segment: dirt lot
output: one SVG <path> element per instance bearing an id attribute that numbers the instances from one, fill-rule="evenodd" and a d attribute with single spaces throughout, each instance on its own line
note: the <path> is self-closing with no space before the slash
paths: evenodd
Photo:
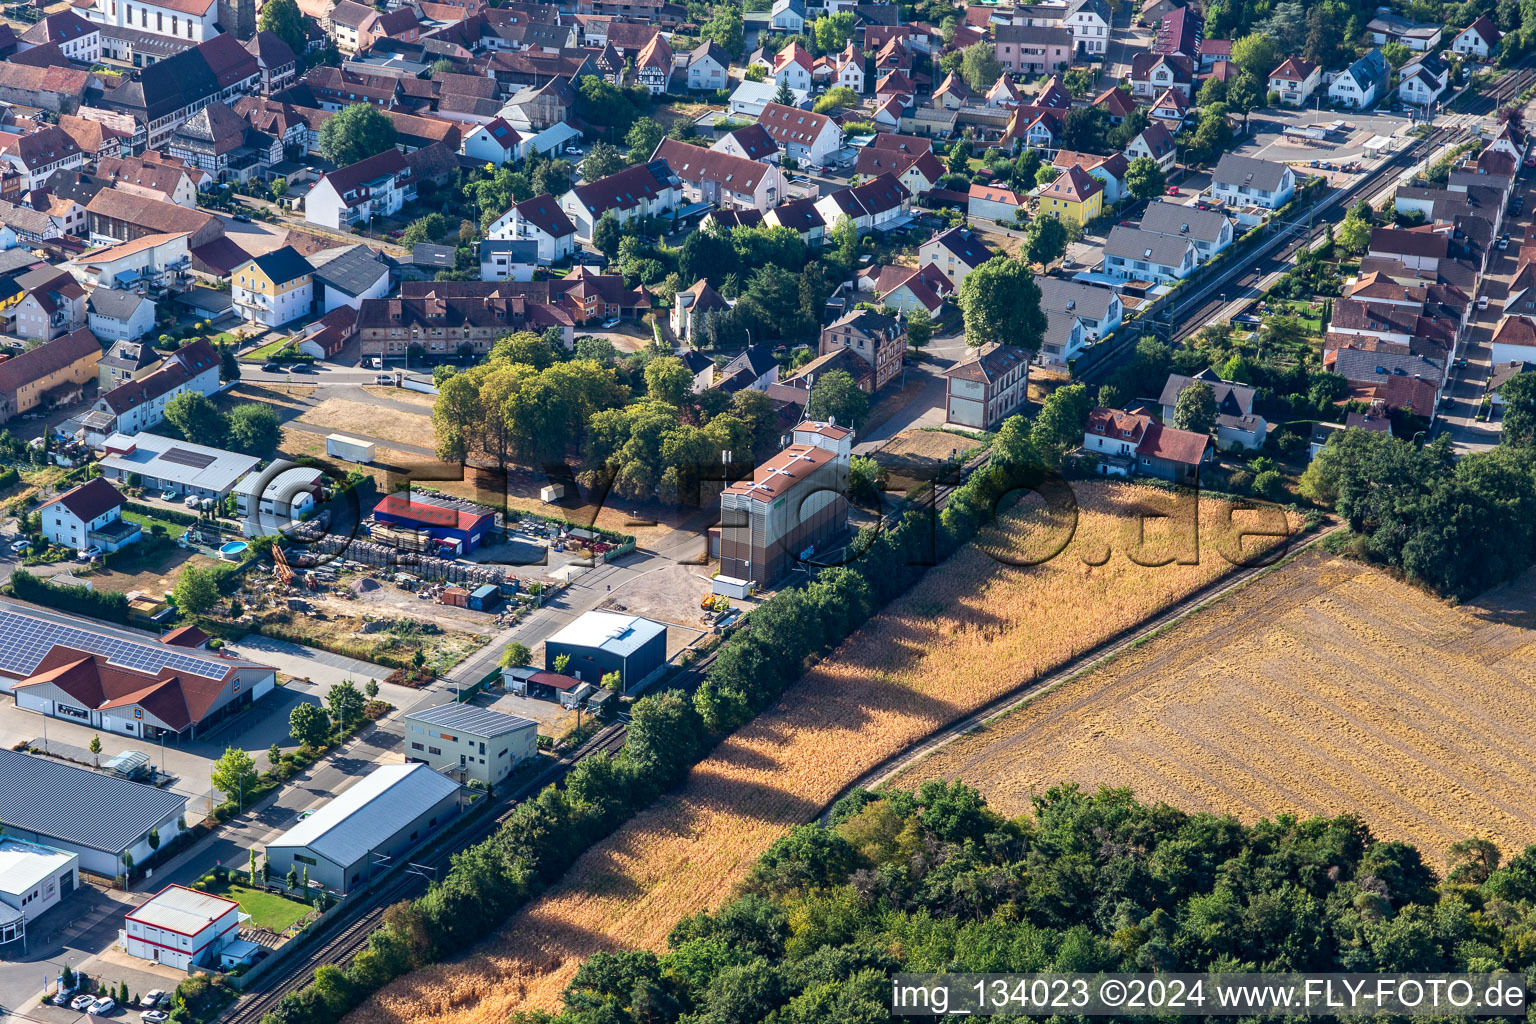
<path id="1" fill-rule="evenodd" d="M 1536 726 L 1536 573 L 1462 608 L 1451 607 L 1379 571 L 1317 553 L 1268 575 L 1100 670 L 1066 684 L 913 766 L 893 783 L 911 788 L 930 778 L 959 778 L 981 788 L 991 806 L 1009 816 L 1029 811 L 1031 793 L 1059 781 L 1132 787 L 1142 801 L 1164 801 L 1187 811 L 1231 812 L 1248 821 L 1277 814 L 1360 814 L 1379 837 L 1408 841 L 1436 855 L 1467 836 L 1488 837 L 1509 854 L 1536 841 L 1536 756 L 1524 740 Z"/>
<path id="2" fill-rule="evenodd" d="M 187 567 L 206 568 L 218 564 L 215 559 L 176 547 L 157 567 L 130 574 L 103 568 L 87 574 L 95 590 L 102 591 L 128 592 L 138 590 L 157 596 L 171 589 L 175 584 L 182 570 Z"/>
<path id="3" fill-rule="evenodd" d="M 707 627 L 701 616 L 699 603 L 702 595 L 710 591 L 710 577 L 702 567 L 673 565 L 648 572 L 624 584 L 619 591 L 596 606 L 601 609 L 637 615 L 687 628 L 669 630 L 668 657 L 685 647 Z"/>
<path id="4" fill-rule="evenodd" d="M 873 458 L 887 474 L 887 490 L 905 491 L 919 482 L 931 479 L 937 470 L 958 452 L 967 454 L 979 447 L 977 440 L 956 432 L 917 429 L 904 431 L 888 441 L 873 453 Z"/>
<path id="5" fill-rule="evenodd" d="M 422 406 L 425 410 L 430 410 L 434 406 L 435 396 L 407 389 L 401 387 L 364 385 L 362 390 L 377 397 L 399 402 Z"/>
<path id="6" fill-rule="evenodd" d="M 429 417 L 405 415 L 393 410 L 385 410 L 369 404 L 338 398 L 328 398 L 306 410 L 298 418 L 302 422 L 366 437 L 380 437 L 433 450 L 435 443 L 431 421 Z"/>
<path id="7" fill-rule="evenodd" d="M 354 597 L 347 599 L 334 592 L 323 593 L 309 600 L 330 614 L 348 616 L 372 616 L 415 621 L 429 621 L 446 630 L 456 630 L 487 635 L 495 632 L 495 615 L 439 603 L 367 577 L 360 577 L 343 583 L 343 589 Z"/>
<path id="8" fill-rule="evenodd" d="M 278 449 L 280 454 L 293 458 L 300 456 L 310 456 L 328 463 L 335 462 L 346 469 L 356 468 L 375 479 L 383 487 L 391 470 L 402 471 L 406 466 L 422 461 L 422 456 L 377 444 L 375 461 L 367 465 L 339 461 L 325 452 L 325 436 L 286 426 L 281 428 Z"/>
<path id="9" fill-rule="evenodd" d="M 621 948 L 661 949 L 678 919 L 726 900 L 760 853 L 792 827 L 811 819 L 842 790 L 885 758 L 1222 577 L 1232 566 L 1218 551 L 1230 540 L 1214 527 L 1224 508 L 1211 498 L 1201 504 L 1198 540 L 1141 519 L 1143 508 L 1170 506 L 1167 492 L 1130 484 L 1091 482 L 1077 486 L 1077 529 L 1057 558 L 1047 558 L 1053 521 L 1025 507 L 928 575 L 803 676 L 776 705 L 725 739 L 677 788 L 582 856 L 564 877 L 463 958 L 397 979 L 347 1018 L 349 1024 L 501 1024 L 517 1009 L 552 1009 L 577 966 L 594 951 Z M 1263 525 L 1245 513 L 1232 517 L 1251 530 Z M 1041 564 L 1020 567 L 1016 561 L 1032 553 Z"/>

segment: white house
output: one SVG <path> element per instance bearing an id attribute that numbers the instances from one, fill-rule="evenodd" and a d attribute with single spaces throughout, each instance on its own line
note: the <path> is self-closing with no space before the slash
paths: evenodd
<path id="1" fill-rule="evenodd" d="M 1289 202 L 1295 192 L 1295 176 L 1290 167 L 1282 163 L 1225 153 L 1212 173 L 1211 189 L 1213 197 L 1238 207 L 1257 206 L 1275 210 Z"/>
<path id="2" fill-rule="evenodd" d="M 803 0 L 775 0 L 771 12 L 769 24 L 772 31 L 793 34 L 798 34 L 804 31 L 806 24 L 806 7 Z"/>
<path id="3" fill-rule="evenodd" d="M 691 90 L 722 90 L 730 84 L 729 73 L 730 59 L 724 48 L 712 40 L 706 40 L 689 53 L 687 60 L 687 87 Z"/>
<path id="4" fill-rule="evenodd" d="M 751 209 L 763 212 L 778 204 L 786 195 L 786 184 L 783 172 L 776 164 L 759 162 L 712 149 L 705 149 L 672 139 L 662 139 L 652 157 L 652 161 L 663 160 L 682 183 L 685 197 L 690 201 L 711 203 L 720 209 Z"/>
<path id="5" fill-rule="evenodd" d="M 467 158 L 497 166 L 519 159 L 523 154 L 522 146 L 525 139 L 502 118 L 498 117 L 486 123 L 478 126 L 464 136 L 460 152 Z"/>
<path id="6" fill-rule="evenodd" d="M 1235 237 L 1232 219 L 1215 210 L 1200 210 L 1193 206 L 1155 200 L 1146 207 L 1140 223 L 1141 230 L 1186 238 L 1195 245 L 1201 262 L 1210 259 L 1231 245 Z"/>
<path id="7" fill-rule="evenodd" d="M 1502 35 L 1487 14 L 1483 14 L 1454 38 L 1451 49 L 1458 54 L 1486 59 L 1496 54 Z"/>
<path id="8" fill-rule="evenodd" d="M 1392 13 L 1383 7 L 1378 7 L 1376 16 L 1367 23 L 1366 30 L 1373 44 L 1380 46 L 1393 42 L 1400 42 L 1410 50 L 1419 53 L 1433 52 L 1440 46 L 1443 33 L 1442 26 L 1430 23 L 1417 23 L 1408 18 Z"/>
<path id="9" fill-rule="evenodd" d="M 92 333 L 105 342 L 121 340 L 133 341 L 143 336 L 154 326 L 156 309 L 153 301 L 134 292 L 98 287 L 87 299 L 88 325 Z"/>
<path id="10" fill-rule="evenodd" d="M 544 194 L 515 205 L 490 226 L 486 236 L 492 240 L 531 240 L 537 242 L 539 262 L 548 265 L 568 256 L 575 250 L 576 229 L 553 196 Z"/>
<path id="11" fill-rule="evenodd" d="M 1046 311 L 1072 315 L 1082 324 L 1085 341 L 1095 341 L 1110 334 L 1122 324 L 1124 309 L 1120 294 L 1108 287 L 1064 278 L 1043 276 L 1035 278 L 1041 292 L 1041 308 Z"/>
<path id="12" fill-rule="evenodd" d="M 760 117 L 767 106 L 775 103 L 778 90 L 777 84 L 768 81 L 756 82 L 745 80 L 735 87 L 729 99 L 729 111 L 732 118 L 745 118 L 756 119 Z M 804 90 L 790 89 L 794 104 L 797 108 L 809 106 L 809 93 Z"/>
<path id="13" fill-rule="evenodd" d="M 232 900 L 173 884 L 162 890 L 149 900 L 125 914 L 121 942 L 129 955 L 184 971 L 195 965 L 206 965 L 228 944 L 238 939 L 238 929 L 242 915 L 239 904 Z"/>
<path id="14" fill-rule="evenodd" d="M 841 190 L 819 198 L 815 205 L 824 222 L 834 230 L 843 219 L 850 219 L 860 232 L 889 230 L 905 219 L 909 207 L 910 193 L 894 175 L 887 173 L 852 188 Z"/>
<path id="15" fill-rule="evenodd" d="M 218 35 L 219 6 L 216 0 L 166 0 L 158 3 L 145 0 L 96 0 L 93 5 L 80 10 L 89 21 L 121 29 L 182 40 L 194 45 L 201 43 Z"/>
<path id="16" fill-rule="evenodd" d="M 1144 230 L 1140 228 L 1117 225 L 1111 231 L 1104 246 L 1103 273 L 1116 278 L 1164 284 L 1185 278 L 1194 270 L 1198 262 L 1197 250 L 1189 239 Z"/>
<path id="17" fill-rule="evenodd" d="M 539 244 L 532 240 L 501 240 L 485 239 L 479 244 L 480 281 L 503 281 L 508 280 L 524 282 L 532 281 L 534 271 L 539 264 Z"/>
<path id="18" fill-rule="evenodd" d="M 784 47 L 775 56 L 772 68 L 768 76 L 776 85 L 786 85 L 792 90 L 807 92 L 812 88 L 813 59 L 807 50 L 796 41 Z"/>
<path id="19" fill-rule="evenodd" d="M 103 477 L 97 477 L 64 493 L 40 506 L 41 532 L 51 543 L 70 549 L 81 550 L 96 547 L 106 551 L 115 551 L 140 539 L 141 532 L 136 524 L 121 522 L 121 513 L 126 500 L 116 488 Z"/>
<path id="20" fill-rule="evenodd" d="M 1402 69 L 1398 91 L 1399 97 L 1404 103 L 1416 106 L 1427 106 L 1439 99 L 1448 86 L 1449 70 L 1436 57 L 1428 56 L 1410 63 Z"/>
<path id="21" fill-rule="evenodd" d="M 390 275 L 388 264 L 365 245 L 340 246 L 313 253 L 307 260 L 314 271 L 312 281 L 316 312 L 323 314 L 343 306 L 358 309 L 364 299 L 384 298 L 389 293 Z"/>
<path id="22" fill-rule="evenodd" d="M 866 88 L 865 56 L 851 40 L 847 47 L 836 58 L 836 85 L 852 89 L 856 93 L 862 95 Z"/>
<path id="23" fill-rule="evenodd" d="M 1074 312 L 1065 312 L 1054 310 L 1045 310 L 1046 328 L 1035 360 L 1042 366 L 1055 369 L 1065 369 L 1069 364 L 1084 348 L 1086 340 L 1086 331 L 1082 321 Z"/>
<path id="24" fill-rule="evenodd" d="M 577 239 L 585 242 L 591 239 L 594 226 L 604 213 L 612 212 L 621 224 L 636 217 L 664 215 L 679 207 L 682 194 L 681 183 L 663 160 L 632 166 L 600 180 L 576 186 L 560 198 L 560 208 L 574 226 Z"/>
<path id="25" fill-rule="evenodd" d="M 967 217 L 973 220 L 986 220 L 1007 223 L 1013 222 L 1019 211 L 1024 208 L 1027 197 L 1023 194 L 998 186 L 973 184 L 968 189 Z"/>
<path id="26" fill-rule="evenodd" d="M 385 217 L 395 214 L 416 195 L 416 183 L 403 154 L 395 147 L 374 156 L 323 175 L 304 198 L 306 222 L 336 229 L 367 223 L 376 217 Z"/>
<path id="27" fill-rule="evenodd" d="M 764 106 L 757 121 L 777 143 L 785 158 L 794 160 L 803 165 L 826 166 L 842 148 L 844 135 L 841 127 L 828 116 L 770 102 Z"/>
<path id="28" fill-rule="evenodd" d="M 65 10 L 45 17 L 26 30 L 19 38 L 19 50 L 23 51 L 50 44 L 57 45 L 64 56 L 70 60 L 86 64 L 99 64 L 101 57 L 101 35 L 99 27 L 67 8 Z"/>
<path id="29" fill-rule="evenodd" d="M 1382 99 L 1386 91 L 1388 80 L 1388 65 L 1379 48 L 1375 48 L 1355 61 L 1346 69 L 1335 77 L 1329 88 L 1329 99 L 1333 102 L 1356 109 L 1366 109 L 1373 106 Z"/>
<path id="30" fill-rule="evenodd" d="M 1127 145 L 1125 152 L 1126 157 L 1132 160 L 1142 157 L 1148 157 L 1156 161 L 1159 167 L 1166 173 L 1173 169 L 1176 159 L 1176 149 L 1174 137 L 1163 124 L 1154 123 L 1149 125 Z"/>
<path id="31" fill-rule="evenodd" d="M 1075 49 L 1079 54 L 1098 55 L 1106 53 L 1110 30 L 1111 12 L 1106 0 L 1069 0 L 1061 25 L 1071 32 Z"/>
<path id="32" fill-rule="evenodd" d="M 1269 91 L 1278 93 L 1282 104 L 1295 107 L 1303 106 L 1308 102 L 1321 82 L 1321 67 L 1296 57 L 1289 57 L 1270 73 L 1268 81 Z"/>
<path id="33" fill-rule="evenodd" d="M 957 292 L 969 273 L 997 254 L 986 245 L 979 235 L 964 227 L 954 227 L 936 235 L 920 245 L 918 261 L 920 267 L 935 266 Z"/>

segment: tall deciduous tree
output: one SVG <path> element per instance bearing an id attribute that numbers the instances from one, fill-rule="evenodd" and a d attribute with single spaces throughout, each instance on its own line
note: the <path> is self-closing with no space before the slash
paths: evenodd
<path id="1" fill-rule="evenodd" d="M 331 724 L 329 716 L 323 707 L 305 701 L 296 705 L 290 712 L 290 736 L 303 746 L 315 748 L 324 744 L 331 734 Z"/>
<path id="2" fill-rule="evenodd" d="M 178 609 L 186 613 L 201 614 L 208 611 L 217 603 L 219 596 L 215 578 L 211 571 L 194 566 L 187 566 L 182 569 L 172 592 Z"/>
<path id="3" fill-rule="evenodd" d="M 860 389 L 852 376 L 843 370 L 835 370 L 821 374 L 813 386 L 807 402 L 806 413 L 809 418 L 819 420 L 835 418 L 838 423 L 858 430 L 869 410 L 868 395 Z"/>
<path id="4" fill-rule="evenodd" d="M 257 781 L 257 772 L 254 760 L 244 749 L 230 746 L 215 762 L 211 772 L 211 781 L 213 786 L 228 797 L 240 799 L 243 795 L 252 791 Z"/>
<path id="5" fill-rule="evenodd" d="M 306 49 L 306 34 L 302 16 L 294 0 L 270 0 L 262 6 L 257 26 L 262 31 L 270 32 L 279 37 L 297 55 L 304 53 Z"/>
<path id="6" fill-rule="evenodd" d="M 1174 411 L 1174 426 L 1179 429 L 1199 433 L 1209 433 L 1215 424 L 1217 408 L 1213 390 L 1207 382 L 1198 379 L 1185 387 L 1179 392 Z"/>
<path id="7" fill-rule="evenodd" d="M 1506 381 L 1499 389 L 1499 396 L 1503 403 L 1501 443 L 1508 446 L 1528 448 L 1536 447 L 1536 373 L 1522 373 Z"/>
<path id="8" fill-rule="evenodd" d="M 1031 220 L 1025 232 L 1023 254 L 1031 264 L 1046 265 L 1062 257 L 1066 250 L 1068 235 L 1066 226 L 1056 216 L 1042 215 Z"/>
<path id="9" fill-rule="evenodd" d="M 969 273 L 962 285 L 959 299 L 968 343 L 978 346 L 993 341 L 1017 346 L 1032 352 L 1038 351 L 1045 331 L 1046 319 L 1040 307 L 1041 293 L 1029 269 L 1021 263 L 1004 256 L 996 256 Z"/>
<path id="10" fill-rule="evenodd" d="M 1003 67 L 992 44 L 983 41 L 975 43 L 964 49 L 961 62 L 961 74 L 966 82 L 973 90 L 980 91 L 990 89 L 1003 72 Z"/>
<path id="11" fill-rule="evenodd" d="M 1156 160 L 1147 156 L 1134 158 L 1129 164 L 1125 178 L 1126 187 L 1136 199 L 1150 199 L 1163 194 L 1166 188 L 1166 176 Z"/>
<path id="12" fill-rule="evenodd" d="M 326 120 L 320 129 L 318 143 L 321 154 L 338 166 L 346 166 L 382 152 L 395 144 L 396 132 L 392 120 L 370 103 L 357 103 L 344 108 Z"/>

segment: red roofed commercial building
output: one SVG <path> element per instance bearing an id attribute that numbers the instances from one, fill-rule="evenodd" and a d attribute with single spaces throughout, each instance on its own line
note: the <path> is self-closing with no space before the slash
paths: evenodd
<path id="1" fill-rule="evenodd" d="M 1200 467 L 1211 461 L 1214 449 L 1210 436 L 1165 426 L 1152 416 L 1099 407 L 1091 411 L 1084 434 L 1083 449 L 1099 456 L 1098 472 L 1102 475 L 1131 476 L 1139 472 L 1177 483 L 1197 484 Z"/>
<path id="2" fill-rule="evenodd" d="M 736 482 L 722 491 L 720 499 L 720 572 L 723 577 L 764 586 L 778 579 L 795 561 L 807 558 L 823 545 L 841 535 L 847 528 L 848 506 L 846 495 L 853 430 L 831 423 L 804 422 L 795 427 L 790 445 L 756 468 L 752 480 Z"/>
<path id="3" fill-rule="evenodd" d="M 407 493 L 387 495 L 374 509 L 372 517 L 375 524 L 369 530 L 375 539 L 394 544 L 402 534 L 424 535 L 436 543 L 435 548 L 449 548 L 455 555 L 462 556 L 479 548 L 494 527 L 494 513 L 488 510 L 468 511 L 469 503 L 444 499 L 441 505 L 438 500 L 412 497 Z"/>

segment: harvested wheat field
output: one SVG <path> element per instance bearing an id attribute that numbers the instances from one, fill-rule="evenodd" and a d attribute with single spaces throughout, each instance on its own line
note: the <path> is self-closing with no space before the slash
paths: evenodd
<path id="1" fill-rule="evenodd" d="M 434 451 L 436 444 L 430 415 L 414 415 L 361 402 L 337 398 L 327 398 L 303 413 L 299 418 L 301 422 L 366 437 L 378 437 Z"/>
<path id="2" fill-rule="evenodd" d="M 1215 530 L 1202 529 L 1198 564 L 1149 567 L 1125 556 L 1139 534 L 1133 509 L 1140 503 L 1167 503 L 1167 493 L 1134 485 L 1094 482 L 1078 486 L 1081 515 L 1076 536 L 1059 557 L 1031 569 L 1005 565 L 974 544 L 938 568 L 793 686 L 777 705 L 734 734 L 692 772 L 685 784 L 579 859 L 563 879 L 464 958 L 398 980 L 352 1014 L 352 1024 L 405 1021 L 415 1024 L 501 1024 L 515 1008 L 552 1007 L 581 960 L 596 950 L 628 946 L 658 948 L 680 916 L 721 903 L 761 851 L 790 827 L 812 819 L 842 788 L 913 741 L 1205 586 L 1231 569 L 1217 552 Z M 1025 508 L 987 537 L 994 552 L 1039 548 L 1040 514 Z M 1175 552 L 1194 553 L 1149 527 L 1140 562 L 1159 561 Z M 1218 518 L 1218 502 L 1206 500 L 1200 510 L 1207 522 Z"/>
<path id="3" fill-rule="evenodd" d="M 991 806 L 1008 815 L 1028 811 L 1031 794 L 1059 781 L 1131 787 L 1143 801 L 1163 801 L 1188 811 L 1232 812 L 1247 821 L 1284 812 L 1319 814 L 1359 813 L 1379 837 L 1409 841 L 1437 856 L 1468 835 L 1490 838 L 1508 853 L 1536 841 L 1536 754 L 1525 739 L 1536 729 L 1536 572 L 1458 609 L 1372 568 L 1310 552 L 1292 563 L 1255 581 L 1103 668 L 1061 686 L 912 766 L 891 784 L 912 788 L 929 778 L 957 778 L 980 787 Z"/>

